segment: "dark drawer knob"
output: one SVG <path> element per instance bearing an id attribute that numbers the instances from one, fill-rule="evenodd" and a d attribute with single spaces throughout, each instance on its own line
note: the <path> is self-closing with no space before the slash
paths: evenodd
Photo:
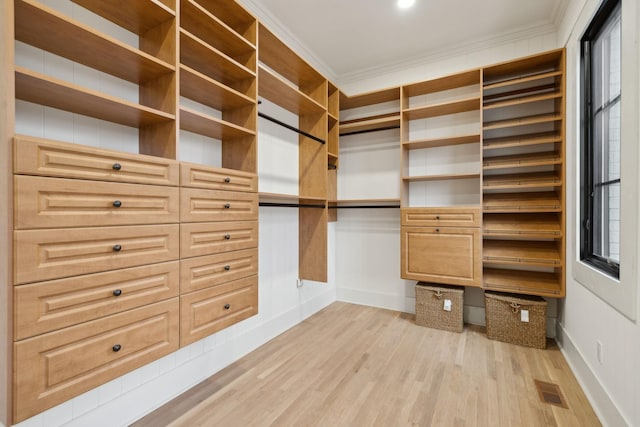
<path id="1" fill-rule="evenodd" d="M 112 347 L 113 352 L 119 352 L 121 350 L 122 346 L 119 344 L 117 344 Z"/>
<path id="2" fill-rule="evenodd" d="M 122 206 L 122 202 L 118 200 L 116 200 L 113 202 L 113 206 L 116 208 L 120 208 Z"/>
<path id="3" fill-rule="evenodd" d="M 122 250 L 122 246 L 117 244 L 118 245 L 114 245 L 112 249 L 114 250 L 112 251 L 118 252 Z"/>
<path id="4" fill-rule="evenodd" d="M 229 310 L 231 306 L 229 305 L 231 304 L 225 304 L 224 307 L 225 310 Z"/>
<path id="5" fill-rule="evenodd" d="M 117 297 L 121 295 L 122 294 L 122 290 L 121 289 L 117 289 L 113 291 L 113 295 Z"/>
<path id="6" fill-rule="evenodd" d="M 122 168 L 121 164 L 117 163 L 115 163 L 112 165 L 112 169 L 118 171 L 122 169 Z"/>
<path id="7" fill-rule="evenodd" d="M 224 268 L 225 271 L 228 271 L 232 268 L 228 265 L 226 265 Z"/>
<path id="8" fill-rule="evenodd" d="M 441 231 L 439 230 L 441 229 L 437 228 L 434 230 L 438 233 Z"/>
<path id="9" fill-rule="evenodd" d="M 440 215 L 436 216 L 436 220 L 440 220 L 440 216 L 438 216 Z"/>
<path id="10" fill-rule="evenodd" d="M 225 209 L 228 209 L 232 206 L 228 203 L 226 203 L 224 206 Z"/>
<path id="11" fill-rule="evenodd" d="M 224 180 L 225 183 L 229 183 L 231 182 L 231 178 L 230 177 L 226 177 Z"/>
<path id="12" fill-rule="evenodd" d="M 230 234 L 226 234 L 224 237 L 225 240 L 230 240 L 231 238 Z"/>

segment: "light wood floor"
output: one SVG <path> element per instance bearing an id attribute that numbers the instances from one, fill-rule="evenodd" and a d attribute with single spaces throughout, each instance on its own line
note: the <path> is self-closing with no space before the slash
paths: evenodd
<path id="1" fill-rule="evenodd" d="M 467 326 L 462 334 L 441 331 L 415 325 L 413 316 L 391 311 L 336 302 L 136 423 L 136 427 L 147 426 L 401 426 L 600 426 L 599 422 L 558 348 L 552 340 L 545 351 L 488 340 L 482 327 Z M 569 409 L 541 402 L 533 380 L 539 380 L 559 385 Z"/>

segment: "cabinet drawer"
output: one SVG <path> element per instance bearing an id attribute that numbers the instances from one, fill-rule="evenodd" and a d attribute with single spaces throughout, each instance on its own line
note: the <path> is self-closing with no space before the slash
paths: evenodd
<path id="1" fill-rule="evenodd" d="M 243 172 L 235 170 L 219 168 L 215 168 L 182 162 L 180 165 L 180 185 L 183 187 L 190 187 L 217 190 L 221 190 L 247 192 L 257 192 L 258 184 L 258 179 L 256 174 Z"/>
<path id="2" fill-rule="evenodd" d="M 480 208 L 460 207 L 439 207 L 435 208 L 403 208 L 401 214 L 402 220 L 402 226 L 439 226 L 468 227 L 480 227 L 481 221 L 481 212 Z"/>
<path id="3" fill-rule="evenodd" d="M 181 269 L 181 292 L 185 293 L 219 285 L 230 281 L 249 276 L 258 274 L 258 249 L 253 249 L 231 252 L 214 255 L 192 258 L 180 261 Z"/>
<path id="4" fill-rule="evenodd" d="M 178 296 L 179 292 L 179 261 L 170 262 L 107 272 L 18 286 L 14 288 L 15 339 L 18 340 L 96 319 Z"/>
<path id="5" fill-rule="evenodd" d="M 181 332 L 180 345 L 185 346 L 212 334 L 240 321 L 250 317 L 258 313 L 258 279 L 256 275 L 217 287 L 211 288 L 181 296 L 180 300 L 181 308 Z"/>
<path id="6" fill-rule="evenodd" d="M 482 269 L 481 256 L 481 234 L 479 228 L 461 228 L 445 227 L 441 228 L 429 227 L 401 227 L 401 270 L 402 278 L 415 280 L 457 285 L 476 286 L 481 285 L 481 273 Z"/>
<path id="7" fill-rule="evenodd" d="M 108 181 L 175 186 L 179 185 L 179 162 L 158 157 L 125 153 L 79 145 L 25 136 L 15 136 L 14 141 L 14 173 Z"/>
<path id="8" fill-rule="evenodd" d="M 225 252 L 258 247 L 258 221 L 240 221 L 236 222 L 194 223 L 181 224 L 181 240 L 180 244 L 181 258 L 188 258 L 196 256 L 209 255 Z"/>
<path id="9" fill-rule="evenodd" d="M 49 178 L 17 175 L 15 179 L 15 229 L 66 227 L 78 227 L 104 225 L 124 225 L 166 223 L 177 223 L 179 219 L 179 189 L 175 187 L 166 187 L 146 185 L 126 184 L 71 179 Z"/>
<path id="10" fill-rule="evenodd" d="M 166 225 L 59 229 L 33 230 L 20 230 L 14 232 L 14 259 L 15 283 L 19 284 L 92 273 L 179 259 L 179 225 Z"/>
<path id="11" fill-rule="evenodd" d="M 179 303 L 178 298 L 165 301 L 18 342 L 14 346 L 14 404 L 16 421 L 20 421 L 56 405 L 172 352 L 179 348 Z"/>
<path id="12" fill-rule="evenodd" d="M 181 188 L 180 192 L 181 196 L 181 200 L 180 217 L 182 222 L 196 222 L 229 221 L 234 220 L 238 221 L 257 220 L 258 216 L 258 197 L 257 193 L 243 193 L 227 191 L 204 190 L 200 189 Z"/>

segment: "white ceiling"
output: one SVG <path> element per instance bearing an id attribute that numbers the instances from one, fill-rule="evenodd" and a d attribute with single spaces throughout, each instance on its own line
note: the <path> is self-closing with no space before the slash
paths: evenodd
<path id="1" fill-rule="evenodd" d="M 280 26 L 309 50 L 314 57 L 328 67 L 330 72 L 336 77 L 363 72 L 425 57 L 479 42 L 513 36 L 517 33 L 541 31 L 557 25 L 569 0 L 416 0 L 416 4 L 409 10 L 398 10 L 395 0 L 246 0 L 257 8 L 259 17 Z"/>

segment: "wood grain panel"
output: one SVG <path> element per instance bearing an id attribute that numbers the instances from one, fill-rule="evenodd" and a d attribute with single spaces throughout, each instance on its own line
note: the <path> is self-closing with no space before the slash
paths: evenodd
<path id="1" fill-rule="evenodd" d="M 216 287 L 230 281 L 258 274 L 258 248 L 193 258 L 180 261 L 181 279 L 181 293 L 186 293 L 212 287 Z"/>
<path id="2" fill-rule="evenodd" d="M 426 208 L 422 207 L 420 208 L 402 208 L 401 213 L 401 224 L 404 226 L 443 226 L 466 227 L 480 227 L 481 223 L 481 214 L 480 207 L 444 207 Z"/>
<path id="3" fill-rule="evenodd" d="M 180 234 L 181 236 L 180 246 L 181 258 L 188 258 L 196 256 L 210 255 L 225 252 L 258 247 L 258 222 L 254 221 L 226 221 L 224 222 L 200 223 L 187 223 L 181 224 Z"/>
<path id="4" fill-rule="evenodd" d="M 258 188 L 258 179 L 256 173 L 247 173 L 236 170 L 219 168 L 215 168 L 204 165 L 180 162 L 180 185 L 184 187 L 200 188 L 214 190 L 240 191 L 243 192 L 256 192 Z"/>
<path id="5" fill-rule="evenodd" d="M 257 193 L 245 193 L 237 192 L 182 188 L 180 192 L 181 201 L 180 206 L 180 212 L 181 222 L 200 222 L 223 221 L 250 221 L 257 220 L 258 216 L 258 197 Z"/>

